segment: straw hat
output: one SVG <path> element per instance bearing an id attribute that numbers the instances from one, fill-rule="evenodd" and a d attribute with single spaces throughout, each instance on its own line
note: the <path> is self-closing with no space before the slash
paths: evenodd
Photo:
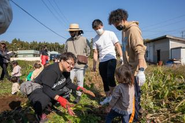
<path id="1" fill-rule="evenodd" d="M 78 31 L 83 30 L 79 28 L 79 25 L 74 23 L 75 24 L 70 24 L 68 31 Z"/>
<path id="2" fill-rule="evenodd" d="M 1 42 L 0 40 L 0 44 L 5 44 L 6 46 L 6 43 L 3 39 Z"/>

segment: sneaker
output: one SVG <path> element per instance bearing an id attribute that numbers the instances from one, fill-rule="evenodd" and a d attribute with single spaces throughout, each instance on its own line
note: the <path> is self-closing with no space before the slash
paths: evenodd
<path id="1" fill-rule="evenodd" d="M 81 96 L 77 96 L 75 100 L 74 101 L 75 104 L 78 104 L 81 98 Z"/>
<path id="2" fill-rule="evenodd" d="M 10 94 L 15 95 L 17 94 L 17 92 L 13 92 Z"/>
<path id="3" fill-rule="evenodd" d="M 44 123 L 48 121 L 47 115 L 44 113 L 40 116 L 38 115 L 36 115 L 37 120 L 38 118 L 39 123 Z"/>
<path id="4" fill-rule="evenodd" d="M 102 105 L 104 105 L 110 102 L 112 98 L 112 96 L 108 96 L 110 97 L 106 97 L 102 102 L 99 103 Z"/>

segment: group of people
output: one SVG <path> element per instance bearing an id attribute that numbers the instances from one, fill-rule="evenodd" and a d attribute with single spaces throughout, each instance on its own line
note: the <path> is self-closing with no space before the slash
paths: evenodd
<path id="1" fill-rule="evenodd" d="M 123 9 L 116 9 L 110 13 L 108 21 L 110 25 L 114 25 L 117 30 L 122 31 L 122 48 L 117 37 L 113 31 L 104 30 L 103 26 L 103 22 L 99 19 L 95 19 L 92 23 L 92 27 L 97 34 L 93 39 L 93 70 L 96 71 L 97 64 L 99 60 L 99 72 L 103 82 L 103 85 L 106 96 L 104 100 L 100 103 L 101 105 L 108 104 L 110 105 L 106 109 L 107 112 L 109 112 L 106 118 L 107 123 L 111 122 L 114 118 L 118 116 L 122 116 L 122 120 L 124 123 L 131 122 L 137 122 L 141 113 L 141 108 L 140 104 L 141 92 L 140 87 L 145 83 L 146 79 L 144 72 L 147 66 L 145 59 L 146 46 L 144 45 L 142 35 L 138 25 L 139 23 L 136 21 L 127 21 L 128 15 L 127 11 Z M 71 36 L 66 42 L 65 47 L 65 52 L 71 52 L 77 56 L 77 60 L 78 62 L 78 55 L 83 55 L 88 57 L 90 52 L 89 44 L 86 38 L 82 36 L 83 30 L 79 28 L 79 24 L 71 24 L 69 30 L 68 30 Z M 81 64 L 77 62 L 72 70 L 71 69 L 70 76 L 71 80 L 73 81 L 76 75 L 78 85 L 83 87 L 83 81 L 87 64 Z M 116 49 L 119 56 L 120 56 L 118 63 L 122 65 L 116 69 L 117 62 Z M 79 102 L 81 93 L 77 93 L 78 95 L 75 101 L 78 103 Z M 115 75 L 117 82 L 119 83 L 116 87 Z"/>
<path id="2" fill-rule="evenodd" d="M 109 14 L 108 23 L 113 26 L 120 31 L 122 31 L 122 48 L 117 37 L 113 31 L 104 30 L 103 23 L 100 19 L 95 19 L 92 23 L 92 28 L 97 34 L 93 39 L 93 70 L 96 71 L 97 64 L 99 60 L 98 69 L 103 82 L 103 85 L 106 96 L 104 100 L 100 104 L 102 105 L 109 104 L 105 110 L 108 114 L 106 118 L 106 123 L 110 122 L 116 117 L 121 115 L 123 123 L 134 122 L 138 122 L 141 107 L 140 104 L 140 99 L 141 93 L 140 86 L 142 86 L 146 80 L 144 72 L 146 68 L 145 54 L 146 48 L 143 42 L 142 34 L 137 21 L 127 21 L 128 15 L 127 11 L 123 9 L 116 9 Z M 87 89 L 83 88 L 84 81 L 85 71 L 88 66 L 87 63 L 87 58 L 90 54 L 90 46 L 87 38 L 82 36 L 83 30 L 79 28 L 79 24 L 71 24 L 68 30 L 71 37 L 67 40 L 65 45 L 64 52 L 60 57 L 59 62 L 57 62 L 44 68 L 37 77 L 33 78 L 33 82 L 38 83 L 43 87 L 36 89 L 28 95 L 27 95 L 35 111 L 36 115 L 41 122 L 47 120 L 46 115 L 44 115 L 44 110 L 49 106 L 51 106 L 57 102 L 63 107 L 67 109 L 70 115 L 74 115 L 75 114 L 71 108 L 69 101 L 71 89 L 77 91 L 77 95 L 73 103 L 79 103 L 81 96 L 82 92 L 87 93 Z M 3 55 L 6 52 L 5 43 L 1 43 L 0 56 L 0 64 L 3 70 L 0 80 L 6 75 L 9 79 L 6 68 L 8 63 L 4 62 L 10 59 Z M 42 50 L 41 60 L 42 58 L 42 64 L 45 65 L 48 59 L 47 48 Z M 0 24 L 0 32 L 3 33 L 5 32 L 9 24 L 6 24 L 6 28 Z M 122 64 L 116 69 L 117 62 L 116 49 L 119 55 L 119 64 Z M 12 16 L 11 9 L 9 12 L 10 17 L 7 22 L 11 23 Z M 81 62 L 79 55 L 84 57 L 83 58 L 86 62 Z M 77 86 L 73 83 L 76 76 Z M 119 83 L 116 86 L 116 80 Z M 2 10 L 2 4 L 1 7 Z"/>

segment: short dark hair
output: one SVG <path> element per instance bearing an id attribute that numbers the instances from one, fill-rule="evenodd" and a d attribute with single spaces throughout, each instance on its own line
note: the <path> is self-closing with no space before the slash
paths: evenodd
<path id="1" fill-rule="evenodd" d="M 130 66 L 123 64 L 125 65 L 122 65 L 116 69 L 115 73 L 116 75 L 119 79 L 120 80 L 122 80 L 117 83 L 122 83 L 132 85 L 134 84 L 134 75 L 133 74 Z"/>
<path id="2" fill-rule="evenodd" d="M 34 65 L 34 68 L 41 68 L 43 66 L 41 64 L 36 62 Z"/>
<path id="3" fill-rule="evenodd" d="M 76 62 L 76 57 L 73 53 L 69 52 L 64 52 L 66 53 L 61 54 L 60 59 L 60 61 L 63 60 L 65 61 L 69 59 L 73 59 L 75 64 Z"/>
<path id="4" fill-rule="evenodd" d="M 113 24 L 121 22 L 123 20 L 127 20 L 128 16 L 128 14 L 126 10 L 122 9 L 115 9 L 117 10 L 113 10 L 109 15 L 108 21 L 110 25 Z"/>
<path id="5" fill-rule="evenodd" d="M 18 82 L 18 77 L 14 76 L 13 75 L 10 79 L 10 81 L 14 83 L 17 82 Z"/>
<path id="6" fill-rule="evenodd" d="M 13 66 L 14 65 L 18 65 L 18 62 L 16 61 L 12 61 Z"/>
<path id="7" fill-rule="evenodd" d="M 103 26 L 103 24 L 101 20 L 97 19 L 95 19 L 92 23 L 92 27 L 93 29 L 99 26 L 99 25 Z"/>

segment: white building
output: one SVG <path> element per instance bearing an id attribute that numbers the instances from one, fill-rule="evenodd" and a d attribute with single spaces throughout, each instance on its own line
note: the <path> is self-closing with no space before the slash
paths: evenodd
<path id="1" fill-rule="evenodd" d="M 165 63 L 170 59 L 176 59 L 180 61 L 181 61 L 182 64 L 185 64 L 185 39 L 177 37 L 166 35 L 165 36 L 159 37 L 145 42 L 145 44 L 147 47 L 146 55 L 146 59 L 148 62 L 157 63 L 160 61 L 164 61 L 162 62 Z"/>

